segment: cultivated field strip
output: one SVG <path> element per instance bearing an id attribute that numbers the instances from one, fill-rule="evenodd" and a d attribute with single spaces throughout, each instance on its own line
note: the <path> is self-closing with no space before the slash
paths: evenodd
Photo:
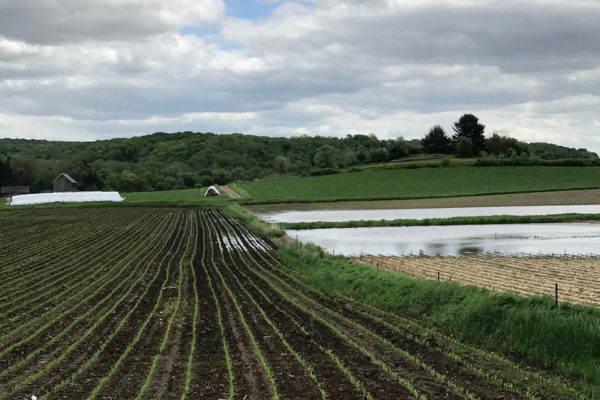
<path id="1" fill-rule="evenodd" d="M 596 257 L 546 256 L 511 256 L 483 255 L 481 256 L 453 257 L 429 257 L 425 256 L 407 257 L 392 257 L 362 256 L 355 261 L 368 264 L 378 267 L 399 272 L 422 279 L 437 280 L 439 272 L 441 280 L 482 287 L 500 292 L 512 292 L 527 295 L 555 295 L 555 284 L 559 285 L 559 301 L 591 305 L 600 305 L 600 258 Z"/>
<path id="2" fill-rule="evenodd" d="M 44 259 L 44 254 L 55 254 L 58 246 L 63 247 L 68 244 L 72 245 L 76 243 L 65 241 L 65 237 L 73 236 L 83 243 L 90 238 L 99 233 L 96 229 L 103 230 L 107 228 L 106 221 L 114 221 L 122 219 L 123 215 L 117 212 L 109 212 L 101 217 L 91 218 L 83 222 L 69 215 L 62 215 L 56 219 L 45 222 L 43 218 L 20 217 L 19 222 L 30 219 L 38 222 L 25 229 L 3 227 L 3 234 L 0 238 L 0 243 L 3 247 L 2 252 L 8 256 L 0 260 L 0 271 L 4 272 L 7 265 L 13 267 L 21 267 L 26 259 L 21 254 L 26 254 L 28 259 Z M 15 260 L 20 261 L 15 264 Z"/>
<path id="3" fill-rule="evenodd" d="M 17 310 L 12 305 L 17 303 L 21 307 L 26 306 L 28 302 L 38 302 L 40 296 L 51 297 L 53 291 L 60 290 L 62 284 L 66 282 L 74 289 L 76 282 L 72 277 L 77 276 L 84 277 L 89 280 L 95 280 L 95 274 L 89 275 L 90 267 L 96 264 L 103 265 L 110 261 L 97 259 L 94 255 L 98 253 L 114 254 L 114 252 L 108 253 L 108 250 L 118 248 L 119 243 L 124 243 L 126 239 L 132 240 L 129 236 L 141 231 L 142 225 L 135 224 L 114 235 L 115 226 L 108 225 L 110 229 L 105 232 L 89 245 L 84 247 L 73 246 L 68 252 L 64 252 L 53 259 L 49 257 L 46 262 L 40 262 L 35 265 L 24 265 L 20 268 L 24 273 L 17 276 L 5 275 L 7 280 L 11 282 L 10 288 L 4 289 L 0 298 L 0 317 L 4 317 L 1 310 L 10 308 L 12 312 Z M 152 218 L 144 221 L 146 225 L 153 223 Z M 96 267 L 96 273 L 103 270 Z M 34 275 L 38 279 L 31 279 Z M 32 292 L 38 296 L 31 296 Z M 56 250 L 61 252 L 60 248 Z"/>
<path id="4" fill-rule="evenodd" d="M 9 281 L 2 281 L 0 333 L 0 399 L 24 399 L 34 395 L 41 399 L 248 399 L 563 399 L 584 398 L 560 378 L 526 370 L 508 360 L 464 344 L 414 320 L 366 305 L 345 296 L 329 297 L 315 291 L 278 260 L 272 243 L 247 230 L 240 222 L 214 210 L 115 208 L 82 210 L 74 209 L 66 216 L 60 209 L 34 210 L 42 222 L 56 226 L 68 215 L 69 229 L 40 228 L 59 236 L 62 246 L 44 248 L 47 264 L 37 260 L 17 266 L 6 262 Z M 3 213 L 0 219 L 15 226 L 19 237 L 18 224 Z M 80 243 L 76 252 L 68 253 L 72 243 Z M 26 223 L 22 228 L 30 233 L 35 224 Z M 28 287 L 35 288 L 29 297 L 25 296 Z M 28 216 L 20 210 L 14 218 Z M 35 268 L 35 273 L 27 274 L 28 267 Z M 96 233 L 86 237 L 86 229 Z"/>

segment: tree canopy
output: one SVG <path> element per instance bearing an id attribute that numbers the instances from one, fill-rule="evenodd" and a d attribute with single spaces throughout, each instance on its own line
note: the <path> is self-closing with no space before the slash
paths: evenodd
<path id="1" fill-rule="evenodd" d="M 454 125 L 453 129 L 455 133 L 454 138 L 456 140 L 462 137 L 470 139 L 473 146 L 475 154 L 484 149 L 485 135 L 484 137 L 485 125 L 479 123 L 479 119 L 472 114 L 463 114 Z"/>
<path id="2" fill-rule="evenodd" d="M 421 141 L 423 147 L 423 151 L 426 153 L 437 154 L 443 154 L 451 152 L 451 140 L 444 130 L 440 125 L 435 125 L 430 129 L 428 133 Z"/>

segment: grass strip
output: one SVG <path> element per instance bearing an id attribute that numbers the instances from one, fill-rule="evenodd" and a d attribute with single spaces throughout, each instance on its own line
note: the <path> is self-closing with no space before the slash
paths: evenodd
<path id="1" fill-rule="evenodd" d="M 561 391 L 566 398 L 573 398 L 586 399 L 584 395 L 579 393 L 567 383 L 555 377 L 546 377 L 534 371 L 527 370 L 500 355 L 488 352 L 479 348 L 467 345 L 452 337 L 445 335 L 432 327 L 423 325 L 394 313 L 367 304 L 363 304 L 352 298 L 341 295 L 342 299 L 347 302 L 346 307 L 366 317 L 379 321 L 394 332 L 401 334 L 414 341 L 426 345 L 435 351 L 463 364 L 483 378 L 499 386 L 533 400 L 539 399 L 533 392 L 536 391 L 542 394 L 550 393 L 548 388 Z M 473 354 L 509 370 L 516 376 L 516 380 L 520 382 L 526 381 L 530 385 L 535 385 L 535 391 L 530 386 L 525 393 L 515 388 L 513 384 L 505 381 L 497 376 L 491 375 L 477 367 L 456 353 L 457 352 Z M 432 347 L 429 338 L 434 338 L 436 342 L 443 343 L 444 347 Z"/>
<path id="2" fill-rule="evenodd" d="M 286 229 L 300 230 L 311 229 L 357 228 L 360 227 L 385 227 L 408 226 L 423 226 L 472 225 L 495 224 L 518 224 L 541 223 L 556 223 L 575 222 L 596 221 L 600 220 L 600 214 L 586 214 L 566 213 L 568 214 L 546 215 L 522 216 L 501 215 L 495 216 L 463 217 L 443 218 L 431 218 L 418 220 L 410 219 L 382 220 L 362 220 L 335 222 L 318 221 L 314 222 L 284 223 L 278 224 Z"/>
<path id="3" fill-rule="evenodd" d="M 558 368 L 566 373 L 583 377 L 586 383 L 597 386 L 600 382 L 600 366 L 597 362 L 600 357 L 600 310 L 593 307 L 561 304 L 557 308 L 549 297 L 526 298 L 505 294 L 495 294 L 483 289 L 458 285 L 453 283 L 439 283 L 414 279 L 398 273 L 377 270 L 371 267 L 355 264 L 345 258 L 330 256 L 316 246 L 291 243 L 280 247 L 278 253 L 283 262 L 294 270 L 310 285 L 326 294 L 333 295 L 341 293 L 351 296 L 365 303 L 423 317 L 428 321 L 464 341 L 475 343 L 497 352 L 507 353 L 516 351 L 537 365 Z"/>

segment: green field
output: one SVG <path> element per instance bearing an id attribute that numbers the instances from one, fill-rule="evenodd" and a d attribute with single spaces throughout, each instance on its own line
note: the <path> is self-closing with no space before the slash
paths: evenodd
<path id="1" fill-rule="evenodd" d="M 325 210 L 334 208 L 338 210 L 373 209 L 404 209 L 427 208 L 474 207 L 528 206 L 549 205 L 585 205 L 600 204 L 600 189 L 576 190 L 520 193 L 494 195 L 484 195 L 438 198 L 394 200 L 359 200 L 334 202 L 289 203 L 259 204 L 246 206 L 253 212 L 260 213 L 291 210 Z"/>
<path id="2" fill-rule="evenodd" d="M 112 206 L 132 206 L 136 205 L 145 206 L 167 206 L 171 207 L 184 206 L 218 206 L 227 201 L 227 196 L 209 198 L 205 198 L 204 195 L 207 188 L 189 189 L 162 191 L 127 193 L 120 193 L 125 200 L 121 203 L 103 202 L 67 203 L 53 203 L 25 206 L 19 206 L 15 208 L 43 208 L 66 207 L 101 207 L 109 205 Z M 8 209 L 8 207 L 3 199 L 0 199 L 0 209 Z"/>
<path id="3" fill-rule="evenodd" d="M 600 188 L 600 168 L 591 167 L 462 167 L 406 169 L 372 170 L 314 177 L 262 180 L 250 182 L 238 182 L 229 186 L 244 194 L 244 200 L 249 203 L 306 202 L 350 200 L 403 199 L 444 197 L 543 191 Z"/>
<path id="4" fill-rule="evenodd" d="M 446 166 L 470 166 L 474 165 L 477 159 L 475 158 L 458 158 L 454 156 L 444 155 L 419 154 L 384 163 L 373 163 L 352 167 L 363 170 L 372 169 L 384 169 L 407 168 L 438 167 L 446 164 Z"/>

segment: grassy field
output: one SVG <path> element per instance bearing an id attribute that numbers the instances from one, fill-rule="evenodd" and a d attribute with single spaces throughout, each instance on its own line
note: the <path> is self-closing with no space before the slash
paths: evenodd
<path id="1" fill-rule="evenodd" d="M 199 206 L 210 207 L 221 206 L 227 202 L 227 196 L 204 198 L 205 188 L 199 189 L 190 189 L 148 192 L 120 193 L 125 200 L 119 203 L 107 202 L 62 203 L 53 203 L 13 207 L 14 209 L 23 208 L 45 208 L 68 207 L 98 207 L 113 206 L 117 207 L 126 206 L 166 206 L 170 207 L 193 206 Z M 4 201 L 0 201 L 0 209 L 7 209 L 9 208 Z"/>
<path id="2" fill-rule="evenodd" d="M 244 200 L 248 203 L 307 202 L 350 200 L 403 199 L 446 197 L 543 191 L 600 188 L 600 168 L 590 167 L 465 167 L 376 170 L 368 170 L 332 175 L 314 177 L 262 180 L 251 182 L 236 182 L 230 186 L 244 195 Z"/>
<path id="3" fill-rule="evenodd" d="M 127 203 L 170 202 L 184 202 L 191 203 L 203 201 L 206 189 L 186 189 L 182 190 L 175 190 L 151 192 L 121 193 Z"/>
<path id="4" fill-rule="evenodd" d="M 415 155 L 390 162 L 384 163 L 376 163 L 357 166 L 352 168 L 365 170 L 370 169 L 383 169 L 406 168 L 439 167 L 443 165 L 462 166 L 469 166 L 474 165 L 477 159 L 475 158 L 458 158 L 454 156 L 444 155 Z"/>

